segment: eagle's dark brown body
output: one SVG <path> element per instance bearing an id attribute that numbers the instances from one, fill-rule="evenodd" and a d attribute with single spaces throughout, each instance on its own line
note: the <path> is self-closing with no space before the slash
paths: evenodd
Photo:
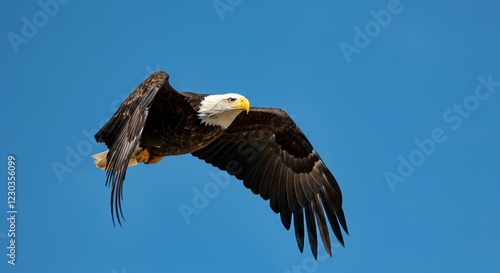
<path id="1" fill-rule="evenodd" d="M 146 149 L 153 155 L 159 156 L 189 154 L 204 147 L 222 135 L 224 131 L 222 128 L 214 126 L 205 126 L 201 124 L 201 120 L 197 116 L 197 112 L 201 99 L 206 96 L 192 93 L 168 92 L 158 92 L 154 101 L 147 119 L 144 128 L 140 141 L 142 147 Z"/>
<path id="2" fill-rule="evenodd" d="M 122 187 L 129 159 L 137 146 L 147 150 L 152 157 L 184 154 L 189 153 L 235 176 L 242 181 L 245 186 L 266 200 L 270 200 L 270 205 L 273 211 L 280 214 L 282 222 L 286 229 L 291 228 L 292 218 L 299 249 L 303 250 L 305 233 L 304 218 L 312 252 L 317 257 L 317 225 L 327 252 L 331 255 L 331 248 L 327 221 L 338 240 L 343 245 L 342 229 L 347 233 L 347 227 L 342 206 L 342 195 L 336 180 L 323 162 L 306 137 L 284 110 L 252 107 L 248 113 L 240 113 L 227 129 L 217 126 L 203 124 L 198 116 L 201 102 L 207 95 L 175 91 L 168 82 L 168 75 L 164 72 L 156 72 L 143 82 L 123 103 L 112 118 L 95 136 L 98 142 L 103 142 L 110 148 L 107 157 L 107 184 L 112 186 L 111 201 L 112 214 L 117 216 L 118 222 L 123 216 L 121 210 Z"/>

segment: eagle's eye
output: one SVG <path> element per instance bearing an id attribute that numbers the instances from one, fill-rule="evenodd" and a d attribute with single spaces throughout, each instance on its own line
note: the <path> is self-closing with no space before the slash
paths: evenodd
<path id="1" fill-rule="evenodd" d="M 232 103 L 237 100 L 234 98 L 229 98 L 226 100 L 230 103 Z"/>

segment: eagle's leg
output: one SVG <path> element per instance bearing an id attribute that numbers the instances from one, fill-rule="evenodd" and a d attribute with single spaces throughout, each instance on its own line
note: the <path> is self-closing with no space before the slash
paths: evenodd
<path id="1" fill-rule="evenodd" d="M 135 160 L 139 163 L 147 162 L 148 161 L 150 156 L 149 152 L 145 149 L 143 149 L 135 156 Z"/>
<path id="2" fill-rule="evenodd" d="M 147 160 L 146 164 L 154 164 L 162 160 L 164 156 L 150 156 L 148 162 Z"/>
<path id="3" fill-rule="evenodd" d="M 162 158 L 163 160 L 163 156 L 154 156 L 150 154 L 148 150 L 144 149 L 142 149 L 136 157 L 136 159 L 138 163 L 153 164 L 159 162 Z"/>

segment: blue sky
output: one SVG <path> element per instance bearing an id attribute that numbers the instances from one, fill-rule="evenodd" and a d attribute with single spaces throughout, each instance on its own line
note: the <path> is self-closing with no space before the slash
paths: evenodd
<path id="1" fill-rule="evenodd" d="M 1 272 L 200 272 L 394 272 L 496 272 L 500 253 L 500 186 L 499 182 L 500 54 L 499 1 L 335 1 L 255 1 L 235 0 L 205 1 L 95 1 L 44 0 L 38 1 L 4 1 L 0 3 L 1 111 L 2 144 L 0 150 L 4 178 L 8 177 L 8 155 L 16 157 L 16 266 L 8 265 L 7 179 L 1 181 L 0 264 Z M 166 158 L 157 165 L 132 167 L 126 175 L 123 207 L 127 221 L 122 229 L 113 227 L 109 210 L 109 189 L 104 186 L 105 173 L 95 168 L 90 155 L 106 149 L 91 137 L 114 112 L 122 100 L 152 71 L 167 70 L 176 89 L 204 93 L 238 92 L 249 98 L 253 106 L 282 107 L 294 118 L 339 181 L 344 197 L 344 207 L 350 232 L 344 249 L 334 243 L 333 258 L 327 258 L 322 246 L 315 262 L 307 244 L 302 255 L 298 250 L 293 232 L 285 230 L 267 203 L 242 186 L 241 182 L 189 155 Z M 200 191 L 206 198 L 194 215 L 183 217 L 178 206 L 194 206 L 193 199 Z"/>

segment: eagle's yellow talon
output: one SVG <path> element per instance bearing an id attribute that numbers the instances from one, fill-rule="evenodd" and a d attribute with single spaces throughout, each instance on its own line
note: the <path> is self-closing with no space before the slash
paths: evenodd
<path id="1" fill-rule="evenodd" d="M 154 157 L 149 157 L 149 160 L 146 162 L 144 163 L 149 164 L 154 164 L 162 160 L 163 158 L 163 156 L 152 156 Z"/>
<path id="2" fill-rule="evenodd" d="M 145 149 L 144 149 L 140 151 L 136 158 L 137 163 L 141 163 L 143 162 L 147 164 L 150 158 L 150 153 Z"/>

